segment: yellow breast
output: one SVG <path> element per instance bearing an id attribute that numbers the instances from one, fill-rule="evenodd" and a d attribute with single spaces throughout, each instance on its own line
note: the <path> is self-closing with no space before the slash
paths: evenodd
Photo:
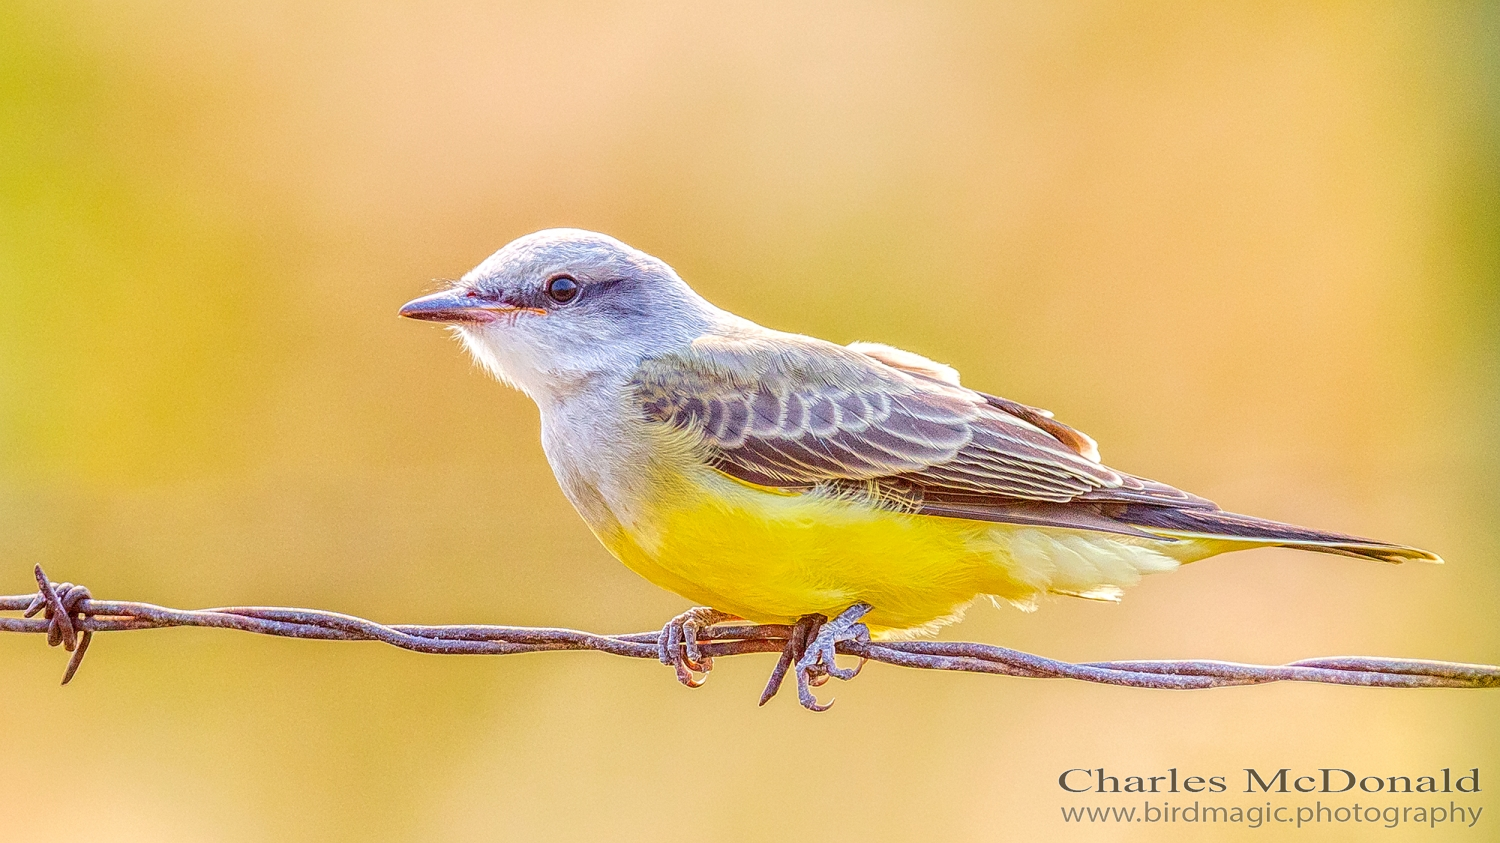
<path id="1" fill-rule="evenodd" d="M 1164 570 L 1223 549 L 1206 543 L 1158 541 L 1068 529 L 992 523 L 916 514 L 879 507 L 866 499 L 815 492 L 793 493 L 746 484 L 711 469 L 680 439 L 670 434 L 658 438 L 627 486 L 587 492 L 572 490 L 576 505 L 597 493 L 599 506 L 579 506 L 601 541 L 618 559 L 650 581 L 699 603 L 758 622 L 789 623 L 810 612 L 834 616 L 856 601 L 875 607 L 865 620 L 876 634 L 933 629 L 955 618 L 978 596 L 991 595 L 1030 610 L 1044 592 L 1117 600 L 1121 588 L 1136 583 L 1142 574 Z"/>
<path id="2" fill-rule="evenodd" d="M 612 553 L 644 577 L 696 601 L 758 622 L 791 622 L 811 612 L 833 616 L 857 601 L 877 607 L 866 620 L 874 627 L 903 628 L 923 626 L 953 615 L 984 590 L 985 574 L 995 567 L 980 528 L 963 521 L 922 517 L 880 510 L 866 504 L 811 494 L 787 495 L 746 486 L 727 478 L 683 485 L 647 506 L 644 519 L 606 539 Z"/>

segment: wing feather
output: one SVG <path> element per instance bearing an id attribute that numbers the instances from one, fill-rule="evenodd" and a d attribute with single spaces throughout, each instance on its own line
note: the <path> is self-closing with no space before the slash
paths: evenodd
<path id="1" fill-rule="evenodd" d="M 1120 473 L 1100 464 L 1092 438 L 1053 420 L 1049 412 L 964 388 L 951 368 L 885 346 L 866 352 L 793 335 L 747 338 L 706 337 L 684 352 L 645 360 L 630 384 L 646 418 L 697 433 L 711 463 L 720 471 L 752 483 L 788 488 L 878 488 L 884 497 L 909 502 L 917 512 L 978 519 L 1073 526 L 1111 524 L 1108 508 L 1144 503 L 1213 508 L 1209 502 L 1166 485 Z M 1123 524 L 1116 531 L 1138 533 Z"/>

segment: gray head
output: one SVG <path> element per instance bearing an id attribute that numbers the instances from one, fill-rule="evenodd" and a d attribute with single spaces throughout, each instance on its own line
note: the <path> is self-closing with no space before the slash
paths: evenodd
<path id="1" fill-rule="evenodd" d="M 541 401 L 561 395 L 599 375 L 628 374 L 643 357 L 680 348 L 702 333 L 721 312 L 693 292 L 666 263 L 605 235 L 578 229 L 547 229 L 520 238 L 503 247 L 444 291 L 408 302 L 400 311 L 401 316 L 445 323 L 453 327 L 476 358 L 498 377 Z"/>

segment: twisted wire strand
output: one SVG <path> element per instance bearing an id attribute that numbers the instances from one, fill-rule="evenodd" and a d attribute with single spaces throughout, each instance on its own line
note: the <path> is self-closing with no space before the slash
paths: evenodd
<path id="1" fill-rule="evenodd" d="M 75 675 L 94 633 L 172 627 L 205 627 L 236 630 L 280 637 L 346 641 L 376 641 L 416 652 L 439 654 L 501 655 L 569 650 L 590 650 L 634 658 L 658 659 L 660 631 L 608 635 L 558 628 L 481 625 L 386 625 L 346 614 L 310 609 L 253 606 L 184 610 L 138 602 L 96 600 L 83 586 L 49 581 L 39 564 L 34 570 L 39 589 L 33 594 L 0 596 L 0 611 L 23 612 L 22 617 L 0 617 L 0 632 L 46 634 L 50 646 L 62 646 L 72 653 L 62 682 L 66 685 Z M 1500 688 L 1500 666 L 1423 660 L 1357 656 L 1313 658 L 1282 665 L 1259 665 L 1210 660 L 1139 660 L 1069 663 L 993 645 L 959 642 L 915 641 L 840 641 L 836 652 L 902 667 L 980 673 L 1027 678 L 1057 678 L 1140 688 L 1186 690 L 1292 681 L 1393 688 Z M 783 650 L 795 627 L 781 624 L 719 623 L 699 632 L 702 654 L 708 658 Z"/>

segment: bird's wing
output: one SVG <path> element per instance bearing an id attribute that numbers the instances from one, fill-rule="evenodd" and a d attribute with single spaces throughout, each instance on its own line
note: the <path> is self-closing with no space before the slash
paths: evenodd
<path id="1" fill-rule="evenodd" d="M 1210 503 L 1167 486 L 1111 470 L 1099 462 L 1091 439 L 1051 419 L 1050 413 L 963 388 L 951 369 L 889 347 L 842 347 L 805 337 L 779 334 L 701 338 L 687 351 L 646 360 L 633 378 L 632 387 L 646 419 L 697 432 L 715 469 L 758 485 L 793 488 L 865 486 L 923 512 L 985 520 L 1054 523 L 1094 519 L 1094 515 L 1064 504 L 1152 503 L 1213 507 Z"/>
<path id="2" fill-rule="evenodd" d="M 975 392 L 990 404 L 1006 413 L 1026 421 L 1043 430 L 1079 454 L 1097 463 L 1100 459 L 1097 445 L 1092 438 L 1054 419 L 1050 411 L 1026 405 L 996 396 Z M 921 377 L 937 380 L 956 387 L 960 386 L 959 375 L 953 368 L 908 351 L 881 344 L 858 342 L 846 346 L 887 365 Z"/>

